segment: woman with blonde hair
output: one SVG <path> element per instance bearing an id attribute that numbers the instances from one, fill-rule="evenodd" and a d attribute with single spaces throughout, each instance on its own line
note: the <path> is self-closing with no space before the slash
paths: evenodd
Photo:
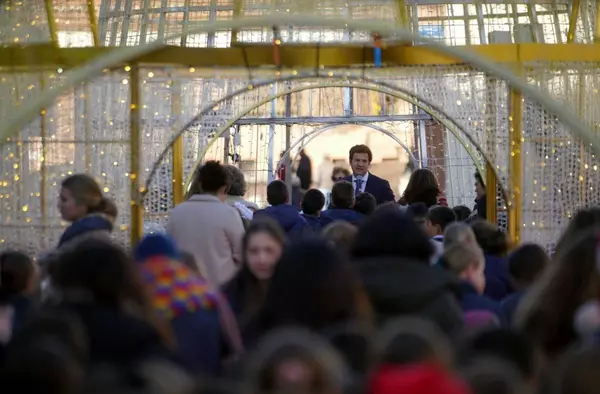
<path id="1" fill-rule="evenodd" d="M 60 191 L 59 197 L 58 206 L 62 219 L 71 223 L 59 240 L 59 247 L 79 236 L 93 232 L 109 233 L 112 231 L 114 222 L 118 214 L 116 205 L 112 200 L 104 195 L 101 188 L 95 180 L 86 174 L 75 174 L 63 180 Z"/>

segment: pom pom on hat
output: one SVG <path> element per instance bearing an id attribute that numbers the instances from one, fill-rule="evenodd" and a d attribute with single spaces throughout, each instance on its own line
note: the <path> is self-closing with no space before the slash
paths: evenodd
<path id="1" fill-rule="evenodd" d="M 149 234 L 144 237 L 136 247 L 134 253 L 134 257 L 137 262 L 142 262 L 155 257 L 164 257 L 179 260 L 181 255 L 173 239 L 169 236 L 165 234 Z"/>

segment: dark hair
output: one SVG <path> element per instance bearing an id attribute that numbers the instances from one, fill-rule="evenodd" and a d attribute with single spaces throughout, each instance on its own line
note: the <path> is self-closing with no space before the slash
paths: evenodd
<path id="1" fill-rule="evenodd" d="M 368 146 L 363 144 L 359 144 L 361 145 L 356 145 L 351 148 L 349 152 L 349 161 L 351 162 L 353 158 L 354 154 L 367 154 L 369 163 L 371 163 L 373 158 L 373 156 L 372 152 Z"/>
<path id="2" fill-rule="evenodd" d="M 479 356 L 485 356 L 496 357 L 501 359 L 516 367 L 524 379 L 528 379 L 535 375 L 535 350 L 533 344 L 522 334 L 512 330 L 499 328 L 495 329 L 481 331 L 471 338 L 463 352 L 463 357 L 470 359 Z"/>
<path id="3" fill-rule="evenodd" d="M 354 203 L 354 188 L 351 182 L 345 181 L 339 181 L 334 184 L 332 188 L 331 197 L 331 206 L 338 208 L 344 208 L 348 209 L 353 207 Z"/>
<path id="4" fill-rule="evenodd" d="M 309 189 L 304 195 L 302 201 L 302 210 L 304 214 L 311 215 L 315 215 L 322 210 L 325 204 L 325 196 L 320 190 L 316 189 Z"/>
<path id="5" fill-rule="evenodd" d="M 224 166 L 217 161 L 206 161 L 198 171 L 196 175 L 196 180 L 202 193 L 211 193 L 213 194 L 223 187 L 229 187 L 231 181 L 229 173 Z"/>
<path id="6" fill-rule="evenodd" d="M 459 205 L 452 208 L 455 214 L 458 221 L 464 221 L 468 219 L 471 216 L 472 212 L 468 207 L 463 205 Z"/>
<path id="7" fill-rule="evenodd" d="M 357 318 L 360 314 L 358 302 L 361 285 L 357 274 L 347 260 L 323 239 L 315 238 L 302 240 L 289 246 L 284 252 L 276 268 L 269 287 L 261 317 L 261 321 L 263 330 L 289 325 L 295 325 L 314 330 L 322 329 Z"/>
<path id="8" fill-rule="evenodd" d="M 90 292 L 96 302 L 114 307 L 120 307 L 126 299 L 141 304 L 146 304 L 146 299 L 138 271 L 129 255 L 121 248 L 107 240 L 91 237 L 87 237 L 61 254 L 53 266 L 50 272 L 53 283 L 58 288 L 65 291 L 74 290 L 86 290 Z"/>
<path id="9" fill-rule="evenodd" d="M 410 205 L 409 205 L 406 211 L 407 215 L 414 219 L 422 219 L 426 218 L 429 211 L 427 206 L 422 202 L 416 202 Z"/>
<path id="10" fill-rule="evenodd" d="M 560 253 L 562 248 L 569 248 L 574 241 L 588 230 L 591 229 L 600 229 L 600 207 L 593 207 L 591 208 L 583 209 L 577 212 L 570 222 L 565 231 L 563 232 L 558 241 L 555 250 L 556 254 Z"/>
<path id="11" fill-rule="evenodd" d="M 258 280 L 250 270 L 246 261 L 246 252 L 250 239 L 256 234 L 265 233 L 282 246 L 282 249 L 286 242 L 286 236 L 284 232 L 277 222 L 268 217 L 261 217 L 251 222 L 243 237 L 242 242 L 243 263 L 241 268 L 235 276 L 224 286 L 225 290 L 232 298 L 241 300 L 243 304 L 242 308 L 242 315 L 238 317 L 238 322 L 242 328 L 250 323 L 262 306 L 265 296 L 265 289 L 260 284 Z"/>
<path id="12" fill-rule="evenodd" d="M 5 251 L 0 254 L 0 302 L 5 302 L 4 298 L 8 298 L 23 293 L 28 287 L 34 271 L 34 264 L 27 254 L 15 251 Z"/>
<path id="13" fill-rule="evenodd" d="M 477 220 L 471 223 L 470 223 L 476 238 L 477 242 L 484 252 L 486 254 L 502 256 L 505 256 L 509 247 L 508 239 L 504 231 L 492 223 L 484 220 Z"/>
<path id="14" fill-rule="evenodd" d="M 270 205 L 275 206 L 285 204 L 289 201 L 289 192 L 287 186 L 283 181 L 279 180 L 273 180 L 267 187 L 267 201 Z"/>
<path id="15" fill-rule="evenodd" d="M 451 208 L 444 206 L 437 206 L 431 209 L 430 209 L 427 215 L 427 219 L 434 225 L 439 225 L 443 232 L 451 223 L 456 222 L 456 216 L 454 212 Z"/>
<path id="16" fill-rule="evenodd" d="M 339 252 L 348 255 L 353 247 L 358 231 L 357 226 L 345 221 L 334 221 L 325 226 L 322 231 L 321 234 L 324 238 L 334 245 Z"/>
<path id="17" fill-rule="evenodd" d="M 225 168 L 229 174 L 230 182 L 230 186 L 227 192 L 228 195 L 233 196 L 244 196 L 247 190 L 247 186 L 243 172 L 240 169 L 233 165 L 226 165 Z"/>
<path id="18" fill-rule="evenodd" d="M 375 197 L 371 194 L 367 192 L 364 192 L 357 195 L 355 199 L 355 203 L 354 208 L 356 211 L 365 215 L 370 215 L 374 212 L 377 207 L 377 203 Z"/>
<path id="19" fill-rule="evenodd" d="M 418 169 L 411 174 L 408 185 L 407 186 L 400 201 L 401 203 L 410 205 L 416 202 L 423 202 L 428 207 L 430 207 L 437 204 L 437 200 L 440 193 L 438 182 L 436 177 L 433 172 L 428 169 L 422 168 L 424 169 Z"/>
<path id="20" fill-rule="evenodd" d="M 594 393 L 600 382 L 600 377 L 598 373 L 600 366 L 600 349 L 596 346 L 585 345 L 583 346 L 577 346 L 569 350 L 559 363 L 556 373 L 552 378 L 549 384 L 556 388 L 555 394 L 589 394 Z"/>
<path id="21" fill-rule="evenodd" d="M 365 257 L 388 256 L 395 256 L 409 258 L 418 260 L 429 265 L 429 260 L 434 251 L 431 242 L 415 221 L 398 209 L 387 209 L 383 210 L 377 209 L 371 216 L 367 217 L 360 227 L 353 251 L 352 252 L 353 256 L 358 258 Z"/>
<path id="22" fill-rule="evenodd" d="M 540 246 L 536 244 L 523 244 L 509 254 L 508 258 L 509 272 L 511 277 L 515 280 L 528 285 L 533 283 L 542 273 L 549 263 L 549 257 L 545 250 Z"/>
<path id="23" fill-rule="evenodd" d="M 476 182 L 480 184 L 481 186 L 485 188 L 485 183 L 483 179 L 483 178 L 479 172 L 476 172 L 474 175 Z"/>
<path id="24" fill-rule="evenodd" d="M 576 311 L 583 303 L 596 298 L 600 281 L 600 275 L 596 267 L 597 253 L 597 233 L 593 230 L 588 230 L 577 238 L 572 239 L 572 243 L 555 255 L 552 262 L 529 291 L 516 315 L 516 321 L 520 329 L 533 341 L 541 347 L 547 355 L 552 356 L 561 352 L 577 338 L 573 322 Z"/>
<path id="25" fill-rule="evenodd" d="M 104 214 L 114 219 L 117 215 L 117 207 L 111 199 L 103 195 L 102 189 L 94 179 L 88 175 L 84 174 L 74 174 L 64 179 L 61 184 L 61 188 L 68 190 L 79 205 L 83 205 L 87 208 L 88 214 L 95 213 L 99 213 Z"/>

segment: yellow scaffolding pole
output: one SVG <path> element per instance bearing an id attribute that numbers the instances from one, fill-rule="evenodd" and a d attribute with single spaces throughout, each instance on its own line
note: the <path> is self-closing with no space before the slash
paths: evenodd
<path id="1" fill-rule="evenodd" d="M 244 0 L 234 0 L 234 2 L 233 19 L 237 19 L 241 17 L 243 13 L 244 4 Z M 238 31 L 234 29 L 231 32 L 230 45 L 233 46 L 238 44 L 238 39 L 237 35 Z"/>
<path id="2" fill-rule="evenodd" d="M 131 210 L 131 223 L 130 228 L 131 244 L 132 248 L 142 236 L 143 228 L 143 208 L 141 198 L 141 194 L 142 190 L 140 185 L 141 163 L 141 115 L 140 111 L 141 107 L 141 91 L 139 70 L 137 66 L 132 66 L 129 73 L 130 85 L 130 184 Z"/>
<path id="3" fill-rule="evenodd" d="M 600 42 L 600 0 L 596 0 L 596 18 L 594 32 L 594 42 L 596 42 L 596 43 Z"/>
<path id="4" fill-rule="evenodd" d="M 40 187 L 40 211 L 42 223 L 42 226 L 45 230 L 47 223 L 47 166 L 46 162 L 47 146 L 47 129 L 46 118 L 47 112 L 45 108 L 40 111 L 40 124 L 41 122 L 40 131 L 41 146 L 40 169 L 40 176 L 41 180 Z M 42 72 L 40 76 L 40 85 L 42 90 L 45 90 L 46 85 L 45 76 Z"/>
<path id="5" fill-rule="evenodd" d="M 409 21 L 407 9 L 405 2 L 405 0 L 397 0 L 398 13 L 400 25 L 406 27 L 410 26 L 409 25 Z M 413 6 L 417 8 L 417 5 Z M 416 9 L 413 11 L 416 12 Z"/>
<path id="6" fill-rule="evenodd" d="M 575 37 L 577 22 L 579 16 L 580 6 L 580 0 L 573 0 L 572 8 L 569 19 L 569 27 L 567 35 L 567 43 L 572 43 L 575 41 Z"/>
<path id="7" fill-rule="evenodd" d="M 45 0 L 46 13 L 51 42 L 53 46 L 59 46 L 57 29 L 55 16 L 54 15 L 54 11 L 53 0 Z"/>
<path id="8" fill-rule="evenodd" d="M 95 4 L 94 0 L 87 0 L 88 17 L 91 31 L 93 38 L 94 46 L 99 46 L 101 45 L 96 14 Z"/>
<path id="9" fill-rule="evenodd" d="M 515 244 L 519 244 L 522 222 L 522 186 L 523 182 L 522 171 L 522 106 L 523 97 L 521 93 L 511 88 L 510 99 L 509 136 L 510 151 L 509 164 L 509 175 L 510 193 L 508 227 L 510 235 Z"/>
<path id="10" fill-rule="evenodd" d="M 183 135 L 179 135 L 173 145 L 172 152 L 172 179 L 173 201 L 173 205 L 176 206 L 184 201 L 184 185 L 183 162 Z M 172 101 L 172 115 L 175 119 L 175 123 L 179 125 L 179 121 L 181 114 L 181 89 L 179 85 L 174 87 L 171 99 Z"/>

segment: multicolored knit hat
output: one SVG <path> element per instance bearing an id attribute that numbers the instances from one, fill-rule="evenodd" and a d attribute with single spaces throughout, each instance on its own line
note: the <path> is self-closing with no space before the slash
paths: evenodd
<path id="1" fill-rule="evenodd" d="M 151 258 L 142 264 L 142 275 L 150 290 L 154 308 L 167 319 L 172 319 L 185 313 L 189 313 L 201 310 L 213 310 L 217 307 L 218 297 L 209 290 L 208 282 L 200 278 L 181 262 L 160 256 Z"/>
<path id="2" fill-rule="evenodd" d="M 135 260 L 140 263 L 143 278 L 150 291 L 154 308 L 166 318 L 171 319 L 185 313 L 194 312 L 198 310 L 214 310 L 217 306 L 217 296 L 210 291 L 208 283 L 197 275 L 180 261 L 180 253 L 172 239 L 164 234 L 152 234 L 144 237 L 134 251 Z"/>

